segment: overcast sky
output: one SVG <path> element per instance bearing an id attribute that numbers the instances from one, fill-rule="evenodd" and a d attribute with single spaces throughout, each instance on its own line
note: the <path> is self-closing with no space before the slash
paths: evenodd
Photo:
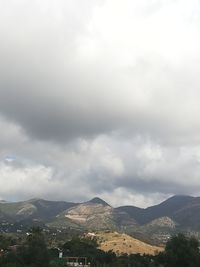
<path id="1" fill-rule="evenodd" d="M 36 197 L 55 200 L 84 201 L 97 196 L 115 206 L 127 204 L 145 207 L 159 202 L 174 194 L 200 195 L 200 0 L 31 0 L 0 0 L 0 199 L 17 201 Z"/>

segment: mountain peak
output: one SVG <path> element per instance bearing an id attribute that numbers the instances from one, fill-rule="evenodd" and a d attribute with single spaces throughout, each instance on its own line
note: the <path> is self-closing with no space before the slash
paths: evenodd
<path id="1" fill-rule="evenodd" d="M 109 204 L 100 198 L 98 197 L 96 197 L 94 198 L 89 201 L 88 202 L 88 203 L 99 204 L 103 205 L 104 206 L 111 206 Z"/>

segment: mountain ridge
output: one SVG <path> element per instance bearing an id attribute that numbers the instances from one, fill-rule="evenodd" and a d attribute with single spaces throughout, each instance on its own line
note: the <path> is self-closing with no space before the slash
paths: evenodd
<path id="1" fill-rule="evenodd" d="M 106 202 L 100 198 L 96 197 L 88 201 L 80 203 L 61 201 L 53 201 L 35 198 L 26 201 L 16 202 L 0 202 L 0 222 L 7 221 L 14 222 L 18 222 L 26 220 L 33 221 L 39 221 L 45 224 L 49 227 L 59 228 L 60 227 L 81 229 L 83 230 L 116 230 L 123 231 L 130 234 L 134 233 L 139 234 L 152 235 L 156 233 L 158 235 L 168 235 L 177 231 L 196 231 L 200 233 L 200 197 L 195 197 L 184 195 L 175 195 L 156 205 L 145 208 L 141 208 L 129 205 L 115 208 L 111 206 Z"/>

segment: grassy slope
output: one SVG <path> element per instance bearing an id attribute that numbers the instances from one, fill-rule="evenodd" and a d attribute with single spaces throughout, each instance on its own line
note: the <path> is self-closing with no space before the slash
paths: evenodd
<path id="1" fill-rule="evenodd" d="M 163 250 L 163 248 L 162 247 L 154 246 L 151 245 L 143 242 L 139 240 L 125 234 L 121 234 L 116 232 L 100 232 L 95 235 L 96 238 L 99 245 L 99 248 L 105 251 L 113 250 L 115 253 L 119 255 L 124 253 L 131 254 L 138 254 L 136 253 L 143 254 L 155 254 L 158 252 Z"/>

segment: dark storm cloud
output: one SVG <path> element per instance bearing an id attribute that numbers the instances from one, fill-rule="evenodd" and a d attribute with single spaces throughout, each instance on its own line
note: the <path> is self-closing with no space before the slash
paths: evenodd
<path id="1" fill-rule="evenodd" d="M 11 1 L 11 3 L 6 3 L 1 2 L 1 17 L 4 21 L 4 25 L 0 30 L 2 41 L 0 46 L 1 54 L 1 61 L 0 98 L 1 112 L 10 119 L 15 120 L 31 135 L 44 139 L 65 140 L 72 137 L 96 133 L 105 129 L 110 129 L 107 122 L 100 123 L 101 117 L 99 113 L 93 114 L 92 109 L 87 107 L 87 89 L 85 93 L 85 87 L 93 86 L 84 82 L 81 72 L 74 61 L 77 51 L 77 37 L 87 31 L 87 24 L 92 12 L 93 8 L 104 1 L 98 1 L 93 4 L 92 1 L 86 1 L 83 6 L 80 0 L 75 3 L 59 1 L 28 2 L 22 1 L 17 4 Z"/>
<path id="2" fill-rule="evenodd" d="M 139 56 L 135 51 L 138 41 L 134 44 L 138 37 L 128 34 L 132 31 L 137 35 L 137 29 L 129 26 L 128 22 L 134 23 L 139 18 L 132 19 L 128 13 L 128 20 L 119 28 L 119 34 L 111 31 L 113 26 L 106 14 L 107 28 L 99 16 L 110 9 L 112 3 L 100 1 L 96 2 L 88 1 L 83 5 L 80 1 L 74 3 L 59 1 L 28 2 L 22 1 L 17 4 L 9 0 L 7 4 L 1 2 L 1 17 L 3 22 L 0 31 L 3 40 L 0 45 L 1 57 L 0 101 L 1 111 L 8 118 L 19 123 L 30 136 L 45 140 L 49 139 L 58 142 L 63 142 L 73 138 L 95 136 L 102 133 L 117 131 L 134 134 L 146 134 L 158 139 L 171 142 L 181 140 L 186 141 L 188 134 L 192 136 L 196 124 L 191 107 L 196 96 L 196 81 L 199 77 L 190 67 L 174 69 L 177 59 L 170 61 L 175 49 L 170 50 L 170 44 L 166 52 L 164 46 L 160 53 L 171 52 L 168 58 L 160 57 L 150 49 L 162 48 L 155 43 L 161 40 L 156 36 L 154 41 L 149 43 L 149 51 L 144 47 L 139 48 Z M 120 5 L 116 4 L 112 15 L 118 29 L 119 24 L 115 20 L 118 13 L 123 17 L 129 5 L 133 13 L 139 8 L 143 21 L 140 26 L 143 34 L 142 41 L 149 29 L 143 29 L 145 21 L 145 9 L 154 7 L 145 1 L 141 5 L 127 1 L 120 12 Z M 157 22 L 157 15 L 153 13 L 155 17 L 148 17 L 152 24 Z M 179 25 L 177 21 L 171 35 L 175 34 Z M 161 33 L 167 42 L 171 42 L 167 34 Z M 187 92 L 188 84 L 192 85 L 192 93 Z M 120 39 L 120 45 L 115 42 L 116 37 Z M 163 10 L 158 8 L 154 9 L 162 14 Z M 134 45 L 130 52 L 128 43 Z M 120 32 L 122 26 L 127 30 Z M 156 31 L 162 31 L 157 25 Z M 162 23 L 165 27 L 165 17 Z M 191 98 L 191 103 L 185 101 Z M 153 29 L 151 34 L 156 34 Z M 104 41 L 107 36 L 108 40 Z M 113 51 L 109 50 L 113 47 Z"/>

